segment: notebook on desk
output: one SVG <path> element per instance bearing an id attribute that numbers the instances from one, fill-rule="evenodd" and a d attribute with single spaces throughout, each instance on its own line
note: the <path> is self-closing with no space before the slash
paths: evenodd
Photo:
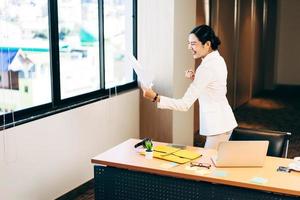
<path id="1" fill-rule="evenodd" d="M 218 148 L 218 150 L 217 155 L 213 156 L 212 159 L 213 162 L 216 167 L 261 167 L 265 164 L 264 163 L 268 149 L 269 141 L 230 141 L 226 142 L 221 142 Z"/>

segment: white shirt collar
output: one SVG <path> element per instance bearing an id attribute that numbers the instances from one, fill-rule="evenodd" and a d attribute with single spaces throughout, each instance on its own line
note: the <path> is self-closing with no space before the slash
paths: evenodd
<path id="1" fill-rule="evenodd" d="M 221 55 L 219 54 L 218 50 L 215 50 L 205 56 L 202 60 L 202 63 L 204 63 L 213 58 L 215 58 Z"/>

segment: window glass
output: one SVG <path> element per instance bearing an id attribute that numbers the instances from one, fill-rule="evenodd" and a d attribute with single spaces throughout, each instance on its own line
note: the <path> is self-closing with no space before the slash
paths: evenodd
<path id="1" fill-rule="evenodd" d="M 59 45 L 60 71 L 61 95 L 62 99 L 90 92 L 100 89 L 100 77 L 99 54 L 99 27 L 98 0 L 58 0 Z"/>
<path id="2" fill-rule="evenodd" d="M 0 0 L 0 123 L 0 129 L 15 124 L 23 123 L 59 112 L 69 106 L 84 104 L 86 100 L 93 99 L 106 95 L 104 89 L 118 86 L 121 91 L 136 87 L 136 82 L 133 70 L 124 55 L 124 49 L 129 55 L 133 53 L 135 38 L 134 27 L 136 20 L 134 16 L 133 4 L 137 1 L 128 0 L 19 0 Z M 104 5 L 99 6 L 99 1 Z M 50 44 L 54 45 L 52 50 Z"/>
<path id="3" fill-rule="evenodd" d="M 133 70 L 125 58 L 121 50 L 125 50 L 132 53 L 133 49 L 133 11 L 132 0 L 104 0 L 104 27 L 105 63 L 105 87 L 108 88 L 116 86 L 121 85 L 134 81 Z"/>
<path id="4" fill-rule="evenodd" d="M 19 110 L 47 103 L 51 102 L 51 90 L 50 67 L 49 40 L 48 13 L 48 0 L 1 0 L 0 3 L 0 114 Z"/>

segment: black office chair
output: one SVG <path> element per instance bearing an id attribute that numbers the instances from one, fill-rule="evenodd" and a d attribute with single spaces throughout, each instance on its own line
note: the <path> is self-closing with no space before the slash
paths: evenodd
<path id="1" fill-rule="evenodd" d="M 292 133 L 279 131 L 265 130 L 254 129 L 242 128 L 239 127 L 234 129 L 232 134 L 230 140 L 265 140 L 269 141 L 269 145 L 267 155 L 269 156 L 284 157 L 286 158 L 287 156 L 289 143 L 289 139 Z"/>

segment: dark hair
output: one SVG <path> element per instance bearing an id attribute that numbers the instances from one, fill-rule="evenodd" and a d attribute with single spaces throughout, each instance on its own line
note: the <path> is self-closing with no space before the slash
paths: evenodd
<path id="1" fill-rule="evenodd" d="M 196 36 L 202 44 L 204 44 L 208 41 L 212 42 L 211 43 L 211 46 L 213 50 L 217 50 L 219 45 L 221 44 L 221 42 L 217 36 L 215 34 L 213 30 L 210 26 L 205 25 L 201 25 L 196 27 L 189 33 L 191 34 L 195 34 Z"/>

